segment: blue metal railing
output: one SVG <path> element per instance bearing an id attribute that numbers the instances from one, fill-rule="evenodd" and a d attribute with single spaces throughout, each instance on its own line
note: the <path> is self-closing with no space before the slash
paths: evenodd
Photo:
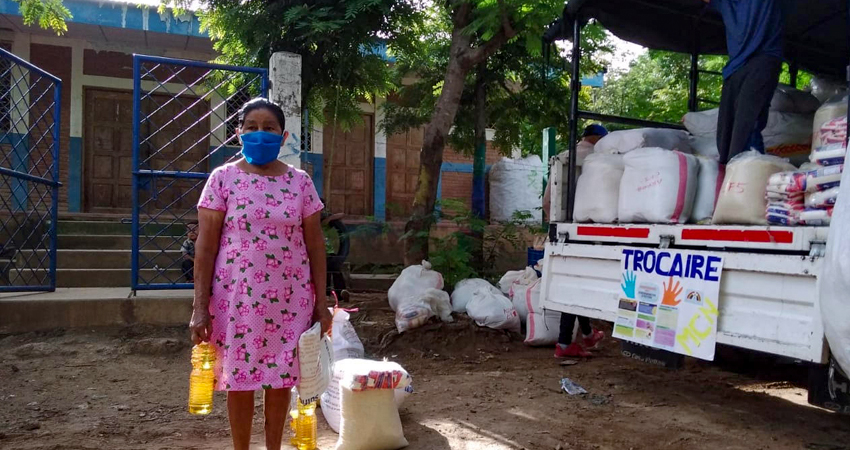
<path id="1" fill-rule="evenodd" d="M 0 292 L 51 291 L 56 289 L 57 227 L 59 182 L 59 170 L 61 99 L 61 80 L 4 49 L 0 49 Z"/>
<path id="2" fill-rule="evenodd" d="M 238 153 L 238 142 L 235 133 L 238 108 L 251 98 L 269 95 L 268 70 L 152 56 L 134 55 L 133 72 L 133 220 L 131 285 L 133 290 L 160 289 L 188 289 L 194 286 L 182 267 L 184 259 L 180 247 L 186 239 L 186 224 L 196 217 L 195 205 L 211 170 L 233 158 Z"/>

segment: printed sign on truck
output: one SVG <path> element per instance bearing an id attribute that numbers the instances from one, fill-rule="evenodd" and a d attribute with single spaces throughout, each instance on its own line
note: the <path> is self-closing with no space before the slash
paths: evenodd
<path id="1" fill-rule="evenodd" d="M 622 274 L 621 293 L 613 336 L 620 339 L 710 361 L 714 360 L 719 309 L 720 278 L 723 262 L 722 256 L 709 253 L 658 249 L 635 249 L 623 249 L 621 261 Z"/>

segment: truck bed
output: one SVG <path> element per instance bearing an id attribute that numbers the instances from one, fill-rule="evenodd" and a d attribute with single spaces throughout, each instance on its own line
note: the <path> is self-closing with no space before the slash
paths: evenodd
<path id="1" fill-rule="evenodd" d="M 827 227 L 736 227 L 676 225 L 605 225 L 557 224 L 558 242 L 547 244 L 543 269 L 543 307 L 608 321 L 615 321 L 620 293 L 621 274 L 620 261 L 623 248 L 665 246 L 709 251 L 723 255 L 724 263 L 721 281 L 717 343 L 724 344 L 819 363 L 827 362 L 828 355 L 818 301 L 818 279 L 821 268 L 821 259 L 817 254 L 828 233 Z"/>

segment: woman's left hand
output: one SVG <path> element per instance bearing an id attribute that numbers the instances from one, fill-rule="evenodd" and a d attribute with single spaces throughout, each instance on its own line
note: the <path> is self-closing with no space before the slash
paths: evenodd
<path id="1" fill-rule="evenodd" d="M 319 322 L 321 325 L 321 331 L 323 335 L 330 332 L 333 320 L 333 316 L 327 307 L 316 307 L 313 312 L 312 320 L 314 324 Z"/>

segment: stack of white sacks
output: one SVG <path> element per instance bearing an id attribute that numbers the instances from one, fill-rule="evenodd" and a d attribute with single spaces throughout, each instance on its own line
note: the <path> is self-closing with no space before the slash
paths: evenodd
<path id="1" fill-rule="evenodd" d="M 710 219 L 713 211 L 718 172 L 716 148 L 693 148 L 687 132 L 676 130 L 646 128 L 611 132 L 597 143 L 593 153 L 585 159 L 582 173 L 578 180 L 576 190 L 575 219 L 580 222 L 613 223 L 669 223 L 704 222 Z"/>

